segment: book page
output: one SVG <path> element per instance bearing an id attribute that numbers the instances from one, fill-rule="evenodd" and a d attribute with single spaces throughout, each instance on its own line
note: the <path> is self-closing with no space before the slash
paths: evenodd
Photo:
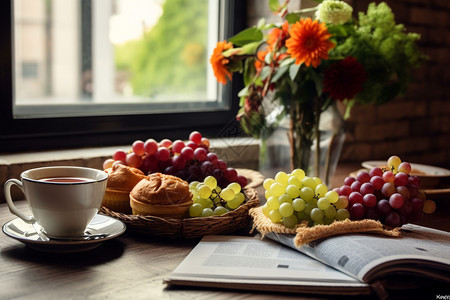
<path id="1" fill-rule="evenodd" d="M 258 283 L 292 285 L 304 284 L 337 286 L 341 285 L 350 286 L 367 286 L 353 278 L 315 260 L 297 251 L 267 239 L 261 239 L 253 237 L 225 236 L 206 236 L 201 241 L 167 279 L 183 279 L 203 281 L 233 281 L 241 283 Z"/>
<path id="2" fill-rule="evenodd" d="M 402 226 L 402 237 L 396 238 L 370 234 L 350 234 L 331 237 L 319 240 L 305 245 L 298 250 L 315 258 L 362 281 L 369 282 L 376 278 L 397 270 L 410 273 L 415 272 L 420 275 L 449 280 L 450 270 L 450 233 L 411 224 Z M 267 236 L 295 248 L 292 236 L 281 236 L 272 234 Z"/>

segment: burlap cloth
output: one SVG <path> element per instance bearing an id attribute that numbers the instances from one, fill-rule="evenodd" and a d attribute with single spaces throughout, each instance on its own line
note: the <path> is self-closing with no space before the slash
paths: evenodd
<path id="1" fill-rule="evenodd" d="M 329 225 L 318 225 L 311 227 L 308 226 L 306 221 L 298 225 L 294 228 L 288 228 L 281 224 L 272 222 L 269 218 L 264 215 L 261 207 L 256 207 L 249 210 L 249 213 L 253 220 L 253 226 L 252 230 L 257 229 L 261 234 L 263 238 L 265 234 L 272 232 L 275 233 L 291 234 L 295 235 L 294 243 L 296 247 L 300 247 L 303 245 L 321 238 L 337 235 L 351 233 L 371 233 L 382 234 L 387 236 L 398 237 L 401 235 L 399 228 L 387 229 L 381 222 L 371 219 L 367 219 L 352 221 L 348 219 L 343 221 L 336 221 Z"/>

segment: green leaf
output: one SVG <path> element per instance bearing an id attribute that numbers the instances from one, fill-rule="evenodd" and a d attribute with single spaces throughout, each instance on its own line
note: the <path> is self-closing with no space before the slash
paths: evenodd
<path id="1" fill-rule="evenodd" d="M 277 12 L 280 8 L 280 5 L 278 0 L 269 0 L 269 7 L 273 12 Z"/>
<path id="2" fill-rule="evenodd" d="M 350 116 L 351 110 L 355 103 L 356 103 L 355 99 L 348 100 L 346 99 L 345 98 L 344 103 L 346 108 L 344 116 L 344 120 L 347 120 Z"/>
<path id="3" fill-rule="evenodd" d="M 273 77 L 271 80 L 272 83 L 278 81 L 289 69 L 289 65 L 286 65 L 279 68 L 278 68 Z"/>
<path id="4" fill-rule="evenodd" d="M 247 54 L 251 55 L 256 53 L 257 50 L 261 43 L 259 42 L 251 42 L 253 43 L 249 43 L 242 46 L 239 55 L 243 55 Z"/>
<path id="5" fill-rule="evenodd" d="M 271 68 L 268 66 L 266 66 L 262 68 L 260 75 L 261 80 L 265 80 L 270 74 L 271 72 Z"/>
<path id="6" fill-rule="evenodd" d="M 254 27 L 251 27 L 240 32 L 234 36 L 230 38 L 229 37 L 229 41 L 236 45 L 241 46 L 243 46 L 249 43 L 261 41 L 263 39 L 263 35 L 262 31 Z"/>
<path id="7" fill-rule="evenodd" d="M 249 86 L 245 86 L 241 91 L 239 91 L 238 95 L 239 97 L 243 97 L 248 96 L 249 92 L 248 94 Z"/>
<path id="8" fill-rule="evenodd" d="M 239 106 L 242 107 L 244 106 L 246 97 L 245 96 L 241 96 L 240 99 Z"/>
<path id="9" fill-rule="evenodd" d="M 253 80 L 253 78 L 255 75 L 254 59 L 247 59 L 245 62 L 245 66 L 243 76 L 244 83 L 245 85 L 249 85 Z"/>
<path id="10" fill-rule="evenodd" d="M 293 58 L 287 58 L 281 61 L 283 62 L 280 63 L 280 67 L 287 65 L 290 65 L 294 63 L 295 61 L 295 59 Z"/>
<path id="11" fill-rule="evenodd" d="M 288 14 L 287 14 L 285 18 L 286 18 L 286 22 L 287 20 L 289 24 L 293 24 L 300 20 L 300 16 L 296 13 L 290 13 Z"/>
<path id="12" fill-rule="evenodd" d="M 266 20 L 263 18 L 259 19 L 259 20 L 256 26 L 258 29 L 263 29 L 266 24 Z"/>
<path id="13" fill-rule="evenodd" d="M 289 71 L 289 75 L 292 81 L 294 81 L 299 71 L 302 64 L 296 65 L 298 64 L 294 64 L 290 66 Z"/>

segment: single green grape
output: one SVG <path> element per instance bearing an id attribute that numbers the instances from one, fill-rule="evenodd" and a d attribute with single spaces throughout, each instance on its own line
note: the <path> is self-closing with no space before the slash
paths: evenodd
<path id="1" fill-rule="evenodd" d="M 270 188 L 270 193 L 274 196 L 278 197 L 284 194 L 285 192 L 285 186 L 279 182 L 276 182 L 272 184 Z"/>
<path id="2" fill-rule="evenodd" d="M 339 194 L 335 191 L 331 190 L 333 191 L 328 191 L 325 195 L 325 196 L 328 200 L 331 203 L 335 203 L 337 202 L 339 198 Z"/>
<path id="3" fill-rule="evenodd" d="M 304 177 L 305 179 L 305 174 L 304 170 L 300 169 L 294 169 L 290 174 L 291 176 L 295 176 L 297 178 L 301 181 Z"/>
<path id="4" fill-rule="evenodd" d="M 297 218 L 294 214 L 288 217 L 282 217 L 282 224 L 286 227 L 290 228 L 294 228 L 298 223 L 298 219 Z"/>
<path id="5" fill-rule="evenodd" d="M 344 209 L 348 206 L 349 200 L 348 202 L 348 197 L 346 196 L 339 196 L 338 201 L 333 205 L 338 209 Z"/>
<path id="6" fill-rule="evenodd" d="M 304 200 L 300 198 L 297 198 L 292 201 L 292 205 L 295 211 L 303 211 L 305 207 L 305 202 Z"/>
<path id="7" fill-rule="evenodd" d="M 214 190 L 217 194 L 221 194 L 219 193 L 223 190 L 222 189 L 221 187 L 217 185 L 215 189 Z"/>
<path id="8" fill-rule="evenodd" d="M 287 187 L 288 184 L 288 180 L 289 178 L 286 172 L 280 171 L 275 176 L 275 181 L 280 183 Z"/>
<path id="9" fill-rule="evenodd" d="M 270 186 L 275 182 L 275 180 L 271 178 L 268 178 L 264 180 L 263 185 L 263 186 L 266 191 L 270 190 Z"/>
<path id="10" fill-rule="evenodd" d="M 281 204 L 286 202 L 288 203 L 292 203 L 292 198 L 286 194 L 281 195 L 278 199 L 279 203 Z"/>
<path id="11" fill-rule="evenodd" d="M 310 188 L 314 191 L 317 185 L 315 180 L 313 178 L 306 176 L 301 180 L 301 186 L 304 187 L 308 187 Z M 304 199 L 303 196 L 302 198 Z"/>
<path id="12" fill-rule="evenodd" d="M 226 201 L 230 201 L 231 200 L 235 197 L 235 193 L 233 189 L 227 187 L 227 188 L 222 189 L 222 191 L 220 193 L 220 197 Z"/>
<path id="13" fill-rule="evenodd" d="M 204 180 L 203 183 L 207 186 L 212 190 L 214 190 L 217 186 L 217 181 L 215 177 L 211 176 L 207 176 Z"/>
<path id="14" fill-rule="evenodd" d="M 303 211 L 304 213 L 305 211 L 305 214 L 309 215 L 312 210 L 312 209 L 317 208 L 317 205 L 313 203 L 309 202 L 308 201 L 305 205 L 305 207 Z"/>
<path id="15" fill-rule="evenodd" d="M 235 193 L 236 194 L 237 194 L 241 191 L 241 187 L 240 184 L 236 183 L 238 182 L 232 182 L 234 183 L 230 183 L 227 187 L 227 188 L 231 188 Z"/>
<path id="16" fill-rule="evenodd" d="M 387 164 L 388 166 L 390 171 L 392 171 L 395 175 L 397 172 L 397 170 L 399 166 L 401 163 L 401 159 L 397 156 L 392 156 L 388 159 Z"/>
<path id="17" fill-rule="evenodd" d="M 313 208 L 310 213 L 310 216 L 312 220 L 316 222 L 320 222 L 323 221 L 324 214 L 322 210 L 319 208 Z"/>
<path id="18" fill-rule="evenodd" d="M 297 177 L 290 175 L 288 181 L 288 187 L 289 185 L 293 185 L 295 186 L 299 189 L 300 189 L 301 183 L 300 179 L 297 178 Z"/>
<path id="19" fill-rule="evenodd" d="M 279 198 L 277 197 L 271 196 L 273 197 L 268 198 L 266 203 L 268 207 L 272 210 L 278 209 L 280 205 L 279 200 Z"/>
<path id="20" fill-rule="evenodd" d="M 304 187 L 300 190 L 299 194 L 300 198 L 301 198 L 307 202 L 312 200 L 315 194 L 314 195 L 314 190 L 309 187 Z"/>
<path id="21" fill-rule="evenodd" d="M 292 215 L 294 211 L 294 210 L 291 204 L 289 203 L 282 203 L 279 208 L 278 210 L 282 217 L 288 217 Z"/>
<path id="22" fill-rule="evenodd" d="M 318 208 L 322 209 L 320 210 L 326 210 L 329 206 L 330 208 L 330 203 L 327 198 L 323 197 L 318 199 L 317 204 Z"/>
<path id="23" fill-rule="evenodd" d="M 232 200 L 228 201 L 227 202 L 228 207 L 233 210 L 240 206 L 241 205 L 245 198 L 240 197 L 238 193 Z"/>
<path id="24" fill-rule="evenodd" d="M 318 177 L 312 177 L 316 183 L 316 185 L 323 184 L 322 180 Z"/>
<path id="25" fill-rule="evenodd" d="M 336 217 L 335 215 L 336 220 L 340 220 L 339 221 L 343 220 L 348 219 L 350 218 L 350 214 L 347 209 L 338 209 L 336 212 Z"/>
<path id="26" fill-rule="evenodd" d="M 224 207 L 219 205 L 220 206 L 217 206 L 214 210 L 214 215 L 222 215 L 230 211 Z"/>
<path id="27" fill-rule="evenodd" d="M 211 188 L 204 184 L 201 184 L 197 186 L 197 192 L 199 196 L 199 197 L 203 198 L 207 198 L 211 196 L 212 191 Z"/>
<path id="28" fill-rule="evenodd" d="M 236 202 L 237 201 L 238 201 L 240 205 L 241 204 L 245 201 L 245 195 L 242 193 L 236 193 L 235 196 L 235 198 L 237 198 Z"/>
<path id="29" fill-rule="evenodd" d="M 271 197 L 273 195 L 270 193 L 271 192 L 266 190 L 265 193 L 265 198 L 267 199 Z"/>
<path id="30" fill-rule="evenodd" d="M 211 199 L 207 198 L 208 199 L 202 198 L 197 198 L 196 201 L 196 203 L 199 203 L 204 208 L 209 208 L 207 207 L 211 208 L 213 205 L 213 203 Z"/>
<path id="31" fill-rule="evenodd" d="M 204 208 L 200 203 L 193 203 L 189 208 L 189 215 L 192 217 L 197 217 L 201 216 L 202 212 Z"/>
<path id="32" fill-rule="evenodd" d="M 329 205 L 329 207 L 328 208 L 324 210 L 324 214 L 326 218 L 329 218 L 334 220 L 336 213 L 336 209 L 333 205 Z"/>
<path id="33" fill-rule="evenodd" d="M 329 218 L 325 216 L 323 220 L 323 221 L 325 225 L 329 225 L 333 223 L 335 220 L 335 218 L 334 217 L 330 218 Z"/>
<path id="34" fill-rule="evenodd" d="M 286 187 L 286 191 L 285 193 L 292 199 L 297 198 L 300 194 L 300 189 L 295 185 L 289 185 Z"/>
<path id="35" fill-rule="evenodd" d="M 268 217 L 271 210 L 267 205 L 268 204 L 264 204 L 262 207 L 262 211 L 264 215 Z"/>
<path id="36" fill-rule="evenodd" d="M 277 223 L 281 222 L 282 218 L 282 217 L 279 211 L 278 210 L 278 209 L 274 210 L 271 210 L 269 214 L 269 218 L 270 218 L 272 222 Z"/>
<path id="37" fill-rule="evenodd" d="M 297 213 L 297 217 L 299 221 L 306 220 L 306 221 L 310 221 L 310 219 L 309 212 L 307 215 L 304 211 L 300 211 L 298 212 Z"/>
<path id="38" fill-rule="evenodd" d="M 202 210 L 201 217 L 208 217 L 214 215 L 214 211 L 210 208 L 205 208 Z"/>
<path id="39" fill-rule="evenodd" d="M 193 190 L 201 183 L 198 181 L 193 181 L 189 183 L 189 189 Z"/>
<path id="40" fill-rule="evenodd" d="M 325 195 L 328 191 L 328 189 L 326 185 L 322 184 L 318 184 L 315 189 L 315 193 L 318 198 L 324 197 Z"/>

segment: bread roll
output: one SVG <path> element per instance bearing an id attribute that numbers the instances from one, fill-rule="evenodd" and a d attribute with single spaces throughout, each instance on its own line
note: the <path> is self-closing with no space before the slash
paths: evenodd
<path id="1" fill-rule="evenodd" d="M 146 177 L 144 173 L 138 169 L 120 164 L 116 164 L 111 168 L 104 170 L 109 174 L 105 194 L 102 205 L 114 211 L 127 214 L 131 214 L 130 198 L 129 195 L 134 186 L 140 181 Z"/>
<path id="2" fill-rule="evenodd" d="M 136 215 L 150 215 L 163 217 L 182 218 L 186 216 L 190 206 L 193 202 L 191 193 L 189 190 L 189 185 L 186 181 L 174 176 L 158 173 L 153 173 L 148 176 L 137 184 L 130 193 L 130 204 L 132 209 L 132 213 Z"/>

